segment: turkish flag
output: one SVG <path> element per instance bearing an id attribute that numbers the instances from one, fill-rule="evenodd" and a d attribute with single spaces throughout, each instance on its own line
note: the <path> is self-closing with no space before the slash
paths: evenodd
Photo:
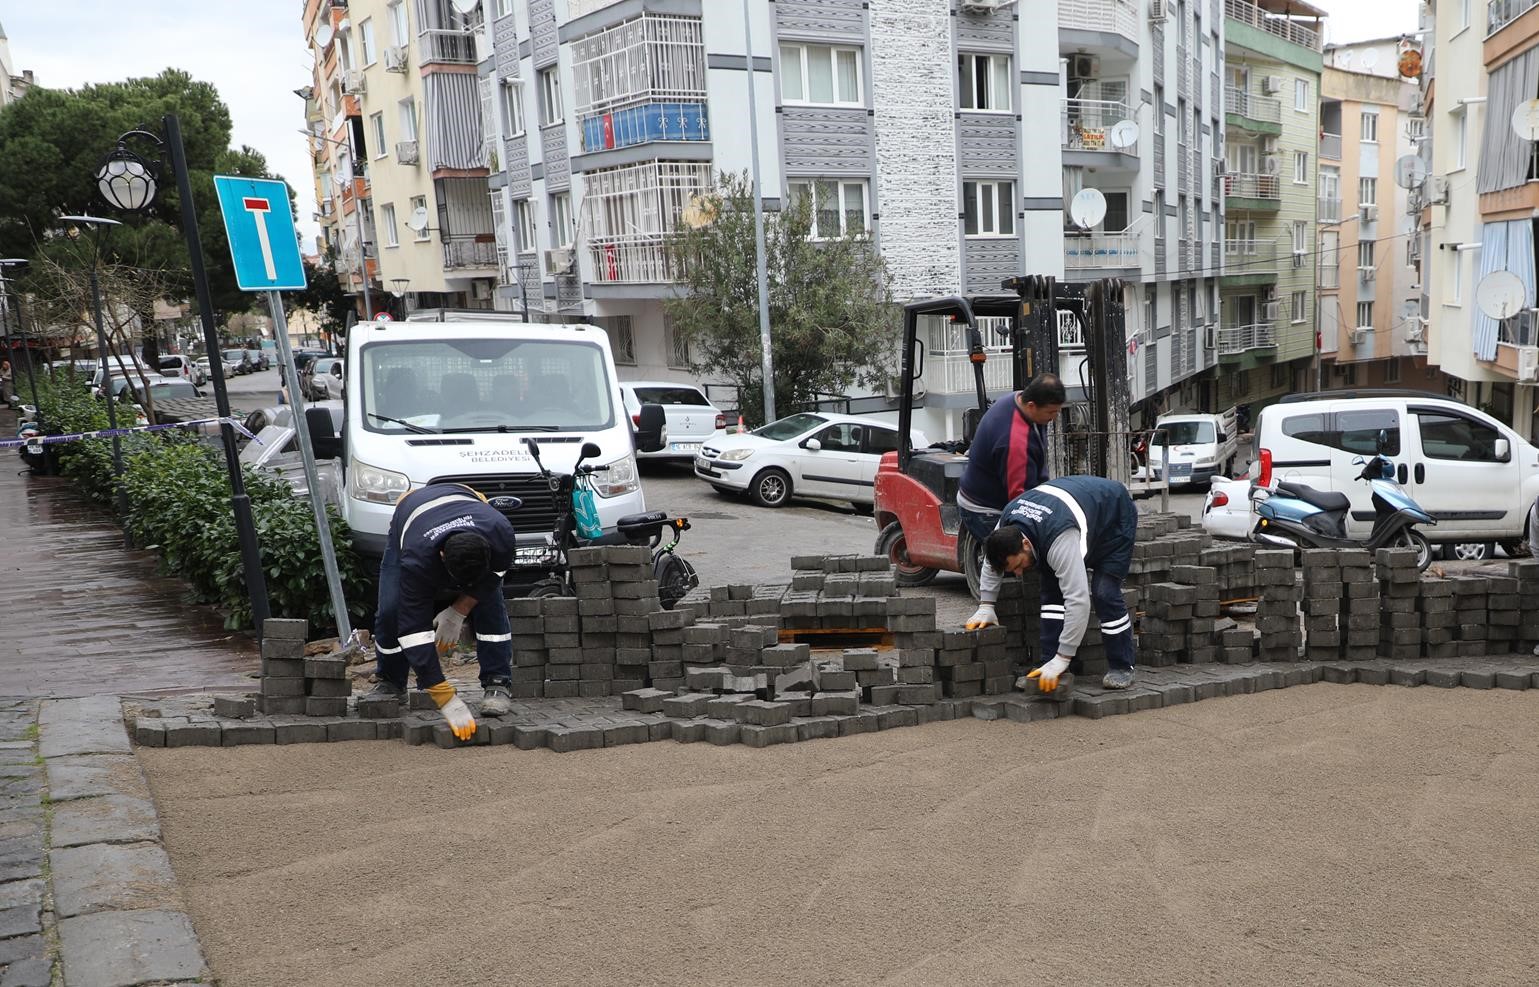
<path id="1" fill-rule="evenodd" d="M 612 114 L 607 113 L 603 115 L 604 147 L 607 149 L 613 149 L 615 145 L 614 127 Z"/>

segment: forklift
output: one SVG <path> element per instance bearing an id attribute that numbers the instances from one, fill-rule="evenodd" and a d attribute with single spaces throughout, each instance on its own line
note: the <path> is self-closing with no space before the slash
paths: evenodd
<path id="1" fill-rule="evenodd" d="M 1004 280 L 1001 294 L 923 298 L 905 304 L 900 367 L 898 450 L 884 454 L 875 477 L 873 514 L 879 534 L 874 550 L 894 564 L 900 585 L 915 586 L 931 583 L 941 571 L 963 573 L 975 598 L 982 566 L 982 547 L 960 523 L 955 494 L 967 462 L 967 449 L 990 402 L 984 370 L 988 355 L 979 319 L 995 319 L 987 333 L 1009 343 L 1011 397 L 1040 372 L 1058 372 L 1073 397 L 1047 435 L 1051 475 L 1090 474 L 1131 482 L 1134 465 L 1129 438 L 1129 389 L 1123 283 L 1115 278 L 1082 283 L 1060 282 L 1051 276 L 1029 275 Z M 923 319 L 941 319 L 964 328 L 977 401 L 963 413 L 962 440 L 914 450 L 911 436 L 916 384 L 924 368 L 924 342 L 918 330 Z M 1076 332 L 1085 347 L 1078 376 L 1060 371 L 1060 326 Z"/>

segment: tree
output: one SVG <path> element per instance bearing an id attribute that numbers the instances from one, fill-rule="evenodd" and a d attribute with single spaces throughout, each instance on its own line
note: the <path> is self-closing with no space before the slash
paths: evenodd
<path id="1" fill-rule="evenodd" d="M 84 87 L 78 90 L 34 89 L 0 113 L 0 173 L 26 177 L 25 181 L 0 181 L 0 256 L 33 257 L 58 230 L 57 215 L 86 213 L 107 216 L 124 222 L 102 244 L 106 263 L 134 262 L 167 275 L 173 297 L 192 297 L 189 263 L 181 230 L 179 198 L 168 160 L 158 165 L 159 185 L 153 204 L 141 215 L 116 214 L 100 196 L 94 176 L 122 133 L 141 128 L 161 136 L 161 117 L 174 111 L 181 121 L 191 183 L 215 308 L 234 312 L 250 308 L 256 297 L 238 290 L 212 180 L 213 173 L 271 177 L 264 157 L 251 147 L 230 148 L 231 117 L 214 87 L 178 70 L 167 69 L 158 76 Z M 156 152 L 151 142 L 135 140 L 130 148 L 154 163 Z"/>
<path id="2" fill-rule="evenodd" d="M 305 261 L 306 287 L 304 291 L 284 293 L 285 305 L 292 309 L 303 309 L 314 313 L 317 318 L 317 328 L 326 336 L 339 341 L 343 338 L 350 316 L 356 314 L 355 301 L 346 294 L 333 265 L 329 263 L 314 264 Z"/>
<path id="3" fill-rule="evenodd" d="M 855 386 L 878 387 L 885 381 L 898 340 L 898 312 L 891 299 L 885 262 L 864 234 L 813 240 L 811 203 L 804 198 L 779 213 L 767 212 L 764 217 L 776 412 L 781 414 L 808 407 L 818 394 L 843 394 Z M 746 175 L 722 173 L 716 187 L 691 208 L 706 222 L 680 232 L 670 245 L 670 257 L 686 294 L 664 302 L 677 334 L 690 345 L 694 371 L 721 374 L 738 387 L 740 411 L 750 420 L 762 417 L 762 381 L 752 185 Z"/>

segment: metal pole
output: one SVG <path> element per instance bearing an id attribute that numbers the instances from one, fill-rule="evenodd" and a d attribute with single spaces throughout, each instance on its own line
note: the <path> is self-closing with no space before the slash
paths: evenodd
<path id="1" fill-rule="evenodd" d="M 102 391 L 106 400 L 109 428 L 116 430 L 118 425 L 115 407 L 116 400 L 111 383 L 111 372 L 108 360 L 108 346 L 104 328 L 103 309 L 98 275 L 99 245 L 90 272 L 90 287 L 92 294 L 97 342 L 99 351 L 99 360 L 102 373 Z M 113 466 L 115 481 L 115 503 L 120 514 L 126 517 L 127 509 L 122 481 L 123 470 L 120 437 L 114 433 L 111 439 Z"/>
<path id="2" fill-rule="evenodd" d="M 8 314 L 8 295 L 3 267 L 0 267 L 0 338 L 3 342 L 4 350 L 3 359 L 10 360 L 12 355 L 12 348 Z M 10 391 L 14 391 L 15 387 L 16 368 L 13 360 L 11 381 L 8 386 Z M 8 401 L 10 396 L 8 392 L 4 397 Z"/>
<path id="3" fill-rule="evenodd" d="M 325 572 L 337 625 L 339 643 L 345 646 L 351 636 L 351 629 L 331 532 L 330 521 L 319 482 L 307 420 L 304 400 L 297 385 L 297 374 L 288 337 L 286 319 L 279 293 L 272 290 L 266 294 L 279 348 L 280 367 L 290 390 L 295 433 L 299 443 L 309 498 L 316 521 Z"/>
<path id="4" fill-rule="evenodd" d="M 749 0 L 743 0 L 749 114 L 750 118 L 750 148 L 752 172 L 757 281 L 761 346 L 761 369 L 765 423 L 775 420 L 774 380 L 768 292 L 762 192 L 757 121 L 756 81 Z"/>
<path id="5" fill-rule="evenodd" d="M 0 312 L 8 310 L 14 296 L 17 331 L 26 349 L 29 387 L 35 412 L 35 424 L 42 426 L 42 414 L 34 364 L 34 356 L 27 336 L 19 294 L 12 295 L 6 282 L 3 298 L 0 296 Z"/>
<path id="6" fill-rule="evenodd" d="M 361 197 L 354 195 L 355 217 L 357 224 L 359 240 L 360 262 L 360 273 L 365 312 L 364 319 L 369 320 L 373 318 L 372 306 L 367 271 L 367 255 L 362 214 L 362 201 Z"/>
<path id="7" fill-rule="evenodd" d="M 165 135 L 177 184 L 183 230 L 186 241 L 215 397 L 219 416 L 228 419 L 231 414 L 211 299 L 179 120 L 174 113 L 164 116 Z M 260 639 L 265 621 L 271 615 L 257 536 L 236 447 L 235 430 L 229 422 L 222 422 L 220 432 L 232 493 L 231 504 L 242 556 L 243 571 L 252 611 L 255 634 Z"/>

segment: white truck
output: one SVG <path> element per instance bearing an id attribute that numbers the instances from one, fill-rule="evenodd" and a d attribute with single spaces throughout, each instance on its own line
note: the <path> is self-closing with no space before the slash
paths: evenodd
<path id="1" fill-rule="evenodd" d="M 1236 411 L 1232 408 L 1220 414 L 1194 413 L 1171 413 L 1158 417 L 1148 446 L 1148 469 L 1165 478 L 1172 488 L 1206 488 L 1215 477 L 1232 477 L 1237 464 L 1238 445 Z"/>

